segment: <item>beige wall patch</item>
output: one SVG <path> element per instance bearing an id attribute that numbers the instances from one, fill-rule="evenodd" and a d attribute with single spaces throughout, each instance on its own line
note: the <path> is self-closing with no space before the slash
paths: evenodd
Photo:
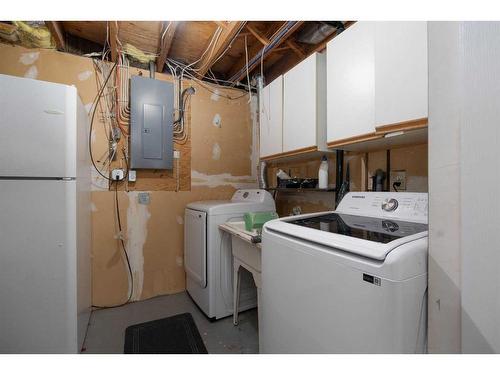
<path id="1" fill-rule="evenodd" d="M 33 65 L 28 69 L 24 75 L 25 79 L 26 78 L 36 79 L 38 76 L 38 71 L 37 67 Z"/>
<path id="2" fill-rule="evenodd" d="M 40 52 L 30 52 L 26 53 L 22 53 L 20 56 L 19 61 L 20 62 L 25 65 L 31 65 L 39 58 L 40 54 Z"/>

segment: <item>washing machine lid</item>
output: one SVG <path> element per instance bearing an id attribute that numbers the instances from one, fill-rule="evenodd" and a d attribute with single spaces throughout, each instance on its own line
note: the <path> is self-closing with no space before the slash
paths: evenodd
<path id="1" fill-rule="evenodd" d="M 188 204 L 187 208 L 200 211 L 207 212 L 208 215 L 219 215 L 237 213 L 268 211 L 275 212 L 275 202 L 270 193 L 262 189 L 240 189 L 235 192 L 231 200 L 217 200 L 193 202 Z"/>
<path id="2" fill-rule="evenodd" d="M 244 202 L 218 201 L 200 201 L 198 202 L 194 202 L 187 205 L 187 208 L 191 209 L 205 212 L 209 215 L 220 215 L 238 213 L 252 212 L 271 211 L 275 212 L 275 207 L 274 203 L 266 203 Z"/>
<path id="3" fill-rule="evenodd" d="M 377 260 L 384 260 L 389 252 L 401 245 L 428 236 L 428 224 L 365 216 L 342 214 L 334 211 L 285 218 L 268 222 L 265 226 L 266 230 L 277 232 L 285 235 L 330 247 Z"/>

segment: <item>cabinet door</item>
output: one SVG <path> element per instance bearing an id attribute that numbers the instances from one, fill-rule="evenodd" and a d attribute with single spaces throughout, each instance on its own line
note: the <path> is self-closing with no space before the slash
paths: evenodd
<path id="1" fill-rule="evenodd" d="M 327 44 L 327 141 L 331 142 L 364 135 L 374 132 L 374 42 L 374 22 L 357 22 Z"/>
<path id="2" fill-rule="evenodd" d="M 313 54 L 284 75 L 284 105 L 283 128 L 283 152 L 292 151 L 309 147 L 316 146 L 317 142 L 316 131 L 317 120 L 316 101 L 316 80 L 317 68 L 316 61 L 317 55 Z"/>
<path id="3" fill-rule="evenodd" d="M 427 117 L 428 91 L 427 46 L 427 22 L 377 22 L 375 26 L 375 126 L 388 125 Z"/>
<path id="4" fill-rule="evenodd" d="M 281 75 L 264 88 L 262 94 L 262 101 L 260 109 L 260 156 L 263 157 L 281 153 L 283 150 L 282 143 L 283 117 L 283 79 Z"/>

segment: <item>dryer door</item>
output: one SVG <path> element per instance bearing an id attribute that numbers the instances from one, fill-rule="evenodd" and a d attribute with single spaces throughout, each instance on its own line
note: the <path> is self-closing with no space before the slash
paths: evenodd
<path id="1" fill-rule="evenodd" d="M 207 253 L 207 216 L 206 212 L 189 209 L 185 209 L 185 221 L 184 242 L 185 246 L 184 251 L 184 263 L 187 276 L 196 282 L 203 288 L 205 288 L 207 284 L 207 269 L 206 265 Z"/>

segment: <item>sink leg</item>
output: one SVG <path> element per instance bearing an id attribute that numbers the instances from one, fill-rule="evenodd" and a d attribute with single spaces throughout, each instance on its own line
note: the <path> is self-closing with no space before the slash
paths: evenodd
<path id="1" fill-rule="evenodd" d="M 239 264 L 234 264 L 234 271 L 233 278 L 234 282 L 233 291 L 233 323 L 235 326 L 239 323 L 238 319 L 239 309 L 240 285 L 240 274 L 239 270 L 240 270 Z"/>

